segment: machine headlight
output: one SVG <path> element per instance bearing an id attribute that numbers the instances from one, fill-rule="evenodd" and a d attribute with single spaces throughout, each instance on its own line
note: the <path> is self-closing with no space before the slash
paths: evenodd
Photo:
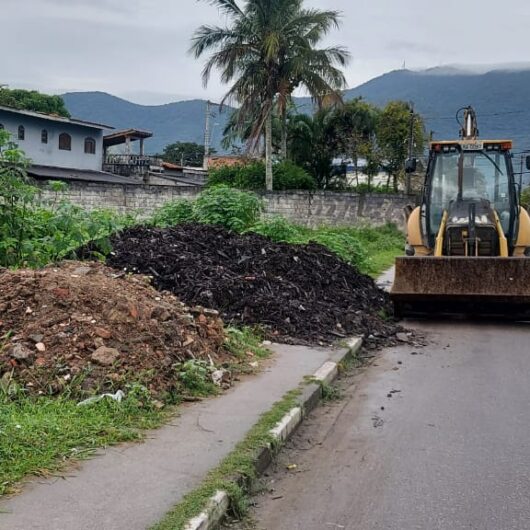
<path id="1" fill-rule="evenodd" d="M 406 244 L 405 249 L 405 254 L 408 256 L 413 256 L 415 255 L 415 251 L 414 247 L 408 244 Z"/>

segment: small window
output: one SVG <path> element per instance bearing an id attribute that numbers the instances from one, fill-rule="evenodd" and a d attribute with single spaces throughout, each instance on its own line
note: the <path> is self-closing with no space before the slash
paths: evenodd
<path id="1" fill-rule="evenodd" d="M 24 140 L 25 138 L 25 130 L 24 126 L 20 125 L 18 128 L 18 139 L 20 140 Z"/>
<path id="2" fill-rule="evenodd" d="M 46 144 L 48 143 L 48 131 L 45 129 L 44 128 L 41 132 L 41 143 Z"/>
<path id="3" fill-rule="evenodd" d="M 66 150 L 71 151 L 71 137 L 69 134 L 65 133 L 61 133 L 59 136 L 59 150 Z"/>
<path id="4" fill-rule="evenodd" d="M 89 137 L 87 137 L 86 139 L 85 137 L 84 148 L 84 152 L 87 154 L 95 154 L 96 152 L 96 143 L 94 139 Z"/>

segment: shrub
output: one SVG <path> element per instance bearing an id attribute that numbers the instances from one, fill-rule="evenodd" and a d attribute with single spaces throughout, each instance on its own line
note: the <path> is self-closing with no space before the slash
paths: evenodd
<path id="1" fill-rule="evenodd" d="M 255 161 L 250 163 L 231 166 L 226 166 L 211 170 L 208 176 L 208 186 L 225 185 L 246 190 L 263 190 L 265 187 L 265 164 L 261 161 Z M 275 190 L 313 190 L 317 188 L 316 181 L 304 169 L 289 161 L 285 161 L 273 166 L 273 185 Z"/>
<path id="2" fill-rule="evenodd" d="M 317 184 L 314 178 L 302 168 L 290 161 L 285 161 L 273 167 L 274 181 L 274 190 L 314 190 L 317 188 Z"/>
<path id="3" fill-rule="evenodd" d="M 241 189 L 254 190 L 263 189 L 265 182 L 265 164 L 259 160 L 245 164 L 240 164 L 229 166 L 222 166 L 218 168 L 210 170 L 208 174 L 208 186 L 213 186 L 224 185 Z"/>
<path id="4" fill-rule="evenodd" d="M 324 227 L 313 231 L 308 240 L 321 244 L 334 252 L 344 261 L 361 269 L 365 268 L 368 257 L 362 243 L 354 233 L 344 230 Z"/>
<path id="5" fill-rule="evenodd" d="M 274 217 L 261 220 L 250 228 L 248 231 L 257 233 L 267 237 L 276 242 L 287 242 L 291 243 L 302 242 L 304 239 L 301 227 L 293 224 L 283 217 L 279 216 L 274 216 Z"/>
<path id="6" fill-rule="evenodd" d="M 237 187 L 236 183 L 239 173 L 241 167 L 240 163 L 236 165 L 223 165 L 219 167 L 208 170 L 208 174 L 207 185 L 211 187 L 221 185 L 225 185 L 233 187 Z"/>
<path id="7" fill-rule="evenodd" d="M 225 186 L 217 186 L 203 191 L 194 203 L 194 212 L 195 220 L 202 223 L 222 225 L 231 230 L 241 232 L 247 229 L 258 221 L 263 208 L 262 202 L 256 195 Z"/>
<path id="8" fill-rule="evenodd" d="M 163 228 L 187 222 L 192 222 L 195 220 L 194 207 L 194 203 L 192 200 L 178 199 L 180 200 L 171 201 L 158 208 L 154 213 L 151 219 L 151 225 L 158 227 Z"/>

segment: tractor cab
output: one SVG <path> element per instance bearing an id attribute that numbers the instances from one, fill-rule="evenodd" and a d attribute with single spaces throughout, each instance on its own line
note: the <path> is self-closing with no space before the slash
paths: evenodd
<path id="1" fill-rule="evenodd" d="M 461 255 L 494 256 L 507 255 L 505 245 L 512 246 L 516 235 L 518 214 L 518 193 L 514 178 L 510 150 L 512 146 L 511 141 L 500 140 L 496 141 L 461 140 L 463 141 L 437 142 L 431 143 L 422 208 L 424 223 L 423 232 L 429 247 L 435 248 L 441 231 L 445 232 L 440 255 Z"/>

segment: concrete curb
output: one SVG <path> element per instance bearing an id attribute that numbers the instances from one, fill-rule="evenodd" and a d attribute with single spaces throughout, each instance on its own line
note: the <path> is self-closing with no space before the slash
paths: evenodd
<path id="1" fill-rule="evenodd" d="M 189 521 L 185 526 L 185 530 L 210 530 L 219 524 L 227 512 L 230 502 L 228 494 L 223 491 L 217 491 L 215 495 L 210 498 L 204 511 L 196 517 Z"/>
<path id="2" fill-rule="evenodd" d="M 347 340 L 345 349 L 341 350 L 334 356 L 334 360 L 325 362 L 313 375 L 310 383 L 305 386 L 299 399 L 298 405 L 289 411 L 270 432 L 275 442 L 263 448 L 256 454 L 255 463 L 257 474 L 261 475 L 271 463 L 274 456 L 296 430 L 310 412 L 316 408 L 322 396 L 322 384 L 331 384 L 338 376 L 341 363 L 347 358 L 356 354 L 362 346 L 363 342 L 362 338 L 355 337 Z M 218 527 L 226 516 L 230 503 L 228 493 L 224 491 L 218 491 L 214 496 L 210 498 L 203 512 L 186 524 L 185 530 L 212 530 Z"/>

